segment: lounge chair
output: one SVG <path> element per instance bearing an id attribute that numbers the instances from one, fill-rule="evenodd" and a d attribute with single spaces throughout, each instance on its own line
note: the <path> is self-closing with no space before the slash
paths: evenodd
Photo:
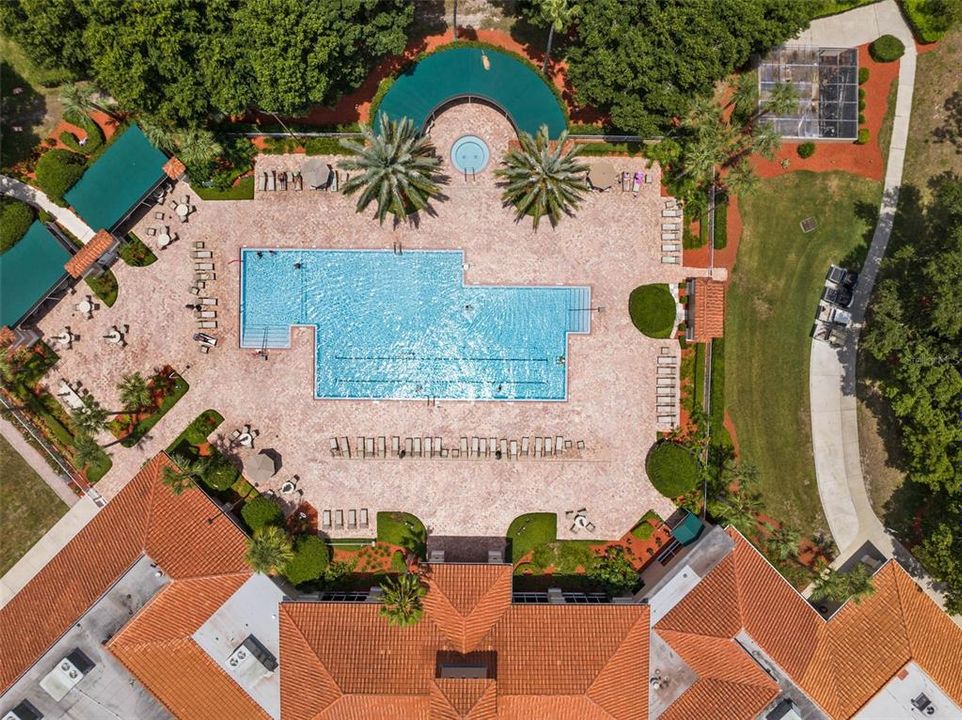
<path id="1" fill-rule="evenodd" d="M 658 365 L 663 366 L 674 366 L 678 364 L 677 356 L 672 355 L 666 356 L 658 356 L 657 361 Z"/>
<path id="2" fill-rule="evenodd" d="M 676 256 L 669 256 L 663 255 L 661 259 L 661 264 L 680 264 L 680 258 Z"/>
<path id="3" fill-rule="evenodd" d="M 660 397 L 661 396 L 674 396 L 675 392 L 675 388 L 670 386 L 662 386 L 656 388 L 656 395 Z"/>
<path id="4" fill-rule="evenodd" d="M 488 439 L 489 454 L 494 455 L 497 449 L 497 439 L 492 437 Z"/>
<path id="5" fill-rule="evenodd" d="M 349 459 L 351 456 L 351 450 L 349 440 L 346 436 L 341 438 L 340 444 L 340 448 L 342 455 L 346 455 Z"/>
<path id="6" fill-rule="evenodd" d="M 200 344 L 198 346 L 199 351 L 203 354 L 207 354 L 210 352 L 210 348 L 208 345 Z"/>
<path id="7" fill-rule="evenodd" d="M 405 440 L 405 450 L 407 456 L 413 456 L 413 442 L 412 438 L 408 437 Z"/>
<path id="8" fill-rule="evenodd" d="M 544 447 L 543 442 L 544 442 L 542 437 L 535 437 L 534 457 L 541 457 L 543 453 L 543 449 Z"/>
<path id="9" fill-rule="evenodd" d="M 644 174 L 641 172 L 635 172 L 632 183 L 632 192 L 636 193 L 640 191 L 641 185 L 644 179 Z"/>
<path id="10" fill-rule="evenodd" d="M 377 440 L 377 449 L 378 457 L 384 458 L 386 455 L 386 438 L 383 436 L 379 436 Z"/>
<path id="11" fill-rule="evenodd" d="M 365 438 L 365 455 L 371 457 L 375 457 L 375 438 L 371 437 L 369 438 Z"/>
<path id="12" fill-rule="evenodd" d="M 487 438 L 480 438 L 479 443 L 479 447 L 477 455 L 481 457 L 487 456 Z"/>
<path id="13" fill-rule="evenodd" d="M 286 172 L 281 172 L 278 176 L 278 186 L 281 191 L 287 191 L 288 187 L 288 181 Z"/>
<path id="14" fill-rule="evenodd" d="M 421 438 L 416 436 L 413 440 L 413 446 L 412 455 L 416 457 L 420 457 L 422 452 L 421 443 Z"/>
<path id="15" fill-rule="evenodd" d="M 442 445 L 442 439 L 439 437 L 435 437 L 433 446 L 435 454 L 439 456 L 446 457 L 447 455 L 444 451 Z"/>
<path id="16" fill-rule="evenodd" d="M 272 170 L 267 178 L 267 190 L 272 192 L 276 190 L 276 182 L 277 178 L 276 175 L 276 171 Z"/>
<path id="17" fill-rule="evenodd" d="M 681 251 L 682 247 L 679 243 L 663 243 L 661 248 L 663 253 L 676 253 Z"/>
<path id="18" fill-rule="evenodd" d="M 585 442 L 582 440 L 578 440 L 577 443 L 577 449 L 581 450 L 585 449 Z"/>
<path id="19" fill-rule="evenodd" d="M 201 319 L 212 319 L 217 317 L 216 311 L 210 310 L 204 311 L 199 311 L 195 313 L 195 317 Z"/>
<path id="20" fill-rule="evenodd" d="M 349 509 L 347 515 L 347 529 L 356 529 L 357 525 L 357 514 L 355 509 Z"/>
<path id="21" fill-rule="evenodd" d="M 518 458 L 518 440 L 510 440 L 510 457 L 514 458 Z"/>
<path id="22" fill-rule="evenodd" d="M 549 436 L 545 438 L 544 449 L 545 455 L 553 455 L 554 451 L 553 438 Z"/>
<path id="23" fill-rule="evenodd" d="M 332 457 L 336 457 L 340 455 L 337 438 L 331 438 L 330 443 L 330 450 Z"/>
<path id="24" fill-rule="evenodd" d="M 656 382 L 657 386 L 674 386 L 677 381 L 677 377 L 657 377 Z"/>
<path id="25" fill-rule="evenodd" d="M 368 511 L 365 507 L 359 510 L 359 527 L 363 529 L 367 529 L 369 525 L 369 518 Z"/>
<path id="26" fill-rule="evenodd" d="M 201 305 L 210 306 L 216 306 L 218 303 L 217 298 L 203 297 L 199 299 Z"/>
<path id="27" fill-rule="evenodd" d="M 662 377 L 669 376 L 673 377 L 676 373 L 675 368 L 670 366 L 658 366 L 657 371 L 657 375 Z"/>
<path id="28" fill-rule="evenodd" d="M 201 250 L 205 249 L 206 246 L 204 241 L 195 241 L 193 244 L 194 249 L 197 250 Z"/>
<path id="29" fill-rule="evenodd" d="M 192 295 L 199 295 L 200 293 L 200 289 L 199 287 L 195 285 L 190 287 L 189 290 Z"/>
<path id="30" fill-rule="evenodd" d="M 508 454 L 508 442 L 506 438 L 500 439 L 499 448 L 502 459 L 507 458 Z"/>
<path id="31" fill-rule="evenodd" d="M 198 328 L 203 329 L 216 329 L 218 325 L 216 320 L 198 320 L 197 323 Z"/>
<path id="32" fill-rule="evenodd" d="M 461 437 L 459 445 L 459 456 L 467 456 L 468 450 L 468 441 L 467 437 Z"/>
<path id="33" fill-rule="evenodd" d="M 674 425 L 674 416 L 670 415 L 657 415 L 657 421 L 659 424 Z"/>
<path id="34" fill-rule="evenodd" d="M 195 271 L 210 271 L 214 270 L 214 264 L 210 262 L 195 262 Z"/>
<path id="35" fill-rule="evenodd" d="M 147 228 L 147 235 L 151 237 L 156 236 L 157 234 L 157 228 L 152 227 L 148 227 L 150 228 Z"/>
<path id="36" fill-rule="evenodd" d="M 400 440 L 399 436 L 392 436 L 391 447 L 391 451 L 392 457 L 397 457 L 400 453 Z"/>
<path id="37" fill-rule="evenodd" d="M 322 512 L 322 529 L 327 530 L 331 529 L 332 523 L 331 524 L 332 516 L 331 510 L 327 509 Z"/>
<path id="38" fill-rule="evenodd" d="M 471 446 L 471 454 L 476 457 L 479 455 L 479 437 L 472 437 Z"/>
<path id="39" fill-rule="evenodd" d="M 335 518 L 334 525 L 334 529 L 343 529 L 344 525 L 344 517 L 343 510 L 339 509 L 335 511 L 334 518 Z"/>
<path id="40" fill-rule="evenodd" d="M 200 250 L 192 252 L 192 257 L 195 259 L 208 259 L 212 258 L 212 252 L 205 250 Z"/>
<path id="41" fill-rule="evenodd" d="M 523 437 L 521 447 L 521 454 L 525 456 L 529 455 L 529 437 Z"/>
<path id="42" fill-rule="evenodd" d="M 564 443 L 563 436 L 555 436 L 555 451 L 558 455 L 563 451 Z"/>
<path id="43" fill-rule="evenodd" d="M 663 231 L 682 231 L 681 223 L 672 221 L 670 222 L 663 222 L 661 227 Z"/>
<path id="44" fill-rule="evenodd" d="M 424 437 L 423 440 L 423 446 L 425 455 L 429 457 L 433 457 L 434 452 L 433 445 L 433 441 L 432 437 Z"/>

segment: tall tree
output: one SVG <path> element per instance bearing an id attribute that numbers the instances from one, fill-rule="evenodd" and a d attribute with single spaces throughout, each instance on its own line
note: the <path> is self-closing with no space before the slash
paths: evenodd
<path id="1" fill-rule="evenodd" d="M 843 603 L 851 598 L 857 605 L 864 599 L 874 594 L 875 590 L 872 576 L 864 565 L 860 564 L 843 574 L 829 567 L 816 581 L 810 597 L 814 601 L 824 600 L 839 603 Z"/>
<path id="2" fill-rule="evenodd" d="M 770 553 L 779 560 L 785 561 L 798 555 L 801 541 L 801 536 L 798 530 L 790 525 L 783 525 L 771 531 L 767 539 L 766 545 Z"/>
<path id="3" fill-rule="evenodd" d="M 540 13 L 543 20 L 550 26 L 542 71 L 546 73 L 551 54 L 554 32 L 563 33 L 571 24 L 581 9 L 576 5 L 570 5 L 568 0 L 540 0 Z"/>
<path id="4" fill-rule="evenodd" d="M 363 212 L 374 200 L 377 204 L 376 216 L 382 225 L 388 213 L 392 213 L 397 221 L 404 220 L 408 215 L 427 208 L 430 200 L 440 194 L 440 187 L 435 177 L 440 161 L 429 139 L 419 135 L 410 118 L 392 120 L 382 113 L 379 119 L 380 129 L 376 134 L 370 126 L 363 127 L 364 144 L 349 140 L 342 141 L 342 145 L 355 154 L 340 161 L 340 169 L 359 172 L 344 184 L 343 191 L 348 196 L 360 191 L 356 207 L 358 212 Z"/>
<path id="5" fill-rule="evenodd" d="M 747 159 L 742 159 L 727 172 L 722 181 L 726 189 L 732 194 L 738 196 L 743 196 L 750 195 L 757 190 L 759 181 L 757 174 L 751 164 Z"/>
<path id="6" fill-rule="evenodd" d="M 178 495 L 200 483 L 212 466 L 212 460 L 208 457 L 187 460 L 173 465 L 165 466 L 162 472 L 162 482 L 174 495 Z"/>
<path id="7" fill-rule="evenodd" d="M 31 59 L 41 67 L 50 70 L 63 69 L 72 77 L 83 76 L 89 69 L 89 54 L 84 39 L 84 32 L 87 26 L 87 20 L 82 11 L 81 3 L 76 0 L 9 0 L 0 4 L 0 32 L 16 41 L 26 52 Z"/>
<path id="8" fill-rule="evenodd" d="M 71 411 L 71 419 L 75 428 L 80 432 L 93 436 L 102 431 L 106 428 L 109 414 L 97 401 L 89 397 L 84 400 L 83 406 L 75 408 Z"/>
<path id="9" fill-rule="evenodd" d="M 89 435 L 85 433 L 80 433 L 75 438 L 73 449 L 73 462 L 76 467 L 81 470 L 98 461 L 102 455 L 103 451 L 97 442 Z"/>
<path id="10" fill-rule="evenodd" d="M 503 161 L 503 167 L 496 171 L 496 176 L 503 180 L 502 200 L 506 206 L 513 206 L 516 211 L 516 222 L 528 215 L 532 216 L 534 229 L 538 229 L 540 218 L 547 216 L 552 226 L 556 226 L 564 215 L 573 215 L 588 189 L 585 177 L 589 167 L 577 159 L 577 147 L 573 145 L 566 149 L 567 131 L 562 132 L 557 141 L 552 144 L 549 139 L 547 126 L 542 125 L 535 137 L 523 131 L 519 135 L 520 148 L 507 151 Z"/>
<path id="11" fill-rule="evenodd" d="M 400 627 L 410 626 L 419 622 L 423 614 L 422 599 L 426 592 L 418 576 L 413 573 L 405 573 L 400 575 L 395 579 L 388 578 L 381 584 L 382 600 L 380 614 L 385 617 L 390 625 Z"/>
<path id="12" fill-rule="evenodd" d="M 281 570 L 293 559 L 294 555 L 291 538 L 284 529 L 270 524 L 256 531 L 249 542 L 245 558 L 249 566 L 256 572 L 269 575 Z"/>
<path id="13" fill-rule="evenodd" d="M 124 374 L 117 386 L 121 403 L 126 411 L 136 413 L 151 404 L 152 400 L 151 390 L 147 381 L 140 372 Z"/>

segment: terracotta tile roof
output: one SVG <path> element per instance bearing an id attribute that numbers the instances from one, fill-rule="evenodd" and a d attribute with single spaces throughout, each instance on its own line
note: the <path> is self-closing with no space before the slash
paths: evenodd
<path id="1" fill-rule="evenodd" d="M 114 236 L 106 230 L 100 230 L 75 254 L 65 264 L 65 270 L 74 278 L 81 278 L 85 272 L 91 268 L 111 247 L 115 241 Z"/>
<path id="2" fill-rule="evenodd" d="M 132 639 L 152 632 L 169 640 L 185 633 L 221 595 L 211 590 L 238 580 L 189 581 L 200 576 L 250 575 L 244 561 L 245 535 L 232 523 L 221 517 L 210 525 L 205 520 L 218 512 L 216 506 L 200 491 L 189 491 L 175 498 L 161 481 L 163 468 L 172 463 L 163 452 L 146 463 L 117 496 L 102 510 L 0 611 L 0 645 L 3 649 L 3 660 L 0 664 L 0 692 L 4 691 L 30 666 L 145 553 L 157 562 L 174 582 L 155 598 L 158 610 L 171 606 L 163 621 L 152 627 L 154 602 L 147 606 L 142 623 L 139 615 L 130 629 Z M 213 596 L 204 600 L 200 589 Z"/>
<path id="3" fill-rule="evenodd" d="M 390 627 L 374 605 L 359 603 L 286 602 L 281 604 L 281 702 L 283 717 L 298 720 L 315 718 L 396 717 L 387 710 L 399 702 L 406 703 L 406 717 L 461 718 L 542 717 L 617 720 L 647 718 L 648 608 L 642 605 L 547 606 L 510 604 L 511 566 L 445 564 L 433 566 L 427 579 L 424 620 L 415 626 L 401 629 Z M 436 678 L 436 666 L 470 653 L 496 668 L 490 679 Z"/>
<path id="4" fill-rule="evenodd" d="M 696 277 L 694 281 L 694 292 L 691 301 L 694 305 L 691 315 L 693 323 L 693 336 L 694 342 L 706 342 L 723 336 L 725 308 L 725 284 L 705 277 Z"/>
<path id="5" fill-rule="evenodd" d="M 178 180 L 185 174 L 186 170 L 185 164 L 175 157 L 171 157 L 163 166 L 163 172 L 170 178 L 174 180 Z"/>
<path id="6" fill-rule="evenodd" d="M 898 563 L 890 560 L 874 577 L 875 593 L 858 604 L 848 602 L 830 621 L 824 621 L 736 530 L 728 529 L 735 543 L 734 551 L 657 624 L 656 630 L 692 667 L 700 679 L 668 709 L 662 718 L 685 717 L 692 707 L 714 707 L 718 717 L 756 717 L 752 698 L 761 702 L 764 693 L 753 694 L 730 706 L 744 708 L 742 714 L 724 714 L 718 709 L 734 697 L 730 680 L 745 677 L 740 670 L 733 679 L 723 677 L 737 662 L 716 644 L 728 642 L 720 629 L 731 630 L 729 638 L 743 631 L 833 718 L 850 718 L 912 659 L 958 703 L 962 703 L 962 679 L 957 671 L 958 657 L 962 656 L 962 630 L 920 590 Z M 743 625 L 733 629 L 732 618 L 740 615 Z M 724 614 L 724 622 L 715 618 Z M 732 605 L 725 610 L 720 604 Z"/>

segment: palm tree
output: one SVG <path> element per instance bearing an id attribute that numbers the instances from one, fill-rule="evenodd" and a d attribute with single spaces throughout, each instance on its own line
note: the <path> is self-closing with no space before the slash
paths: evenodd
<path id="1" fill-rule="evenodd" d="M 729 193 L 740 197 L 750 195 L 757 190 L 759 179 L 754 169 L 748 160 L 744 158 L 732 167 L 724 177 L 724 184 Z"/>
<path id="2" fill-rule="evenodd" d="M 771 90 L 768 97 L 764 102 L 760 111 L 763 114 L 769 114 L 777 116 L 791 114 L 796 108 L 800 97 L 798 92 L 793 84 L 785 83 L 777 83 Z"/>
<path id="3" fill-rule="evenodd" d="M 81 470 L 94 463 L 99 459 L 103 452 L 98 443 L 89 435 L 85 433 L 79 433 L 75 438 L 73 446 L 73 462 L 75 466 Z"/>
<path id="4" fill-rule="evenodd" d="M 729 84 L 733 92 L 727 105 L 733 106 L 733 116 L 740 122 L 745 122 L 752 118 L 757 108 L 758 96 L 758 81 L 756 73 L 752 72 L 737 74 Z"/>
<path id="5" fill-rule="evenodd" d="M 172 154 L 176 148 L 174 140 L 173 133 L 163 126 L 147 120 L 140 120 L 139 124 L 142 131 L 149 142 L 159 149 Z"/>
<path id="6" fill-rule="evenodd" d="M 505 206 L 513 205 L 516 210 L 515 220 L 519 221 L 527 215 L 532 215 L 534 229 L 538 228 L 541 217 L 547 216 L 552 226 L 556 226 L 564 214 L 571 215 L 580 204 L 588 188 L 585 177 L 589 167 L 577 159 L 577 147 L 564 148 L 567 138 L 567 131 L 563 131 L 552 149 L 549 139 L 547 126 L 543 124 L 534 137 L 524 131 L 519 134 L 520 148 L 511 150 L 505 155 L 503 162 L 505 167 L 497 169 L 495 175 L 505 181 L 502 197 Z"/>
<path id="7" fill-rule="evenodd" d="M 420 621 L 423 611 L 421 599 L 426 592 L 417 575 L 413 573 L 406 573 L 398 576 L 396 580 L 388 578 L 381 584 L 382 596 L 382 605 L 380 609 L 380 614 L 385 617 L 390 625 L 401 627 L 413 625 Z"/>
<path id="8" fill-rule="evenodd" d="M 118 386 L 120 400 L 125 410 L 131 413 L 135 413 L 148 406 L 152 401 L 151 390 L 148 383 L 139 371 L 129 374 L 125 374 Z"/>
<path id="9" fill-rule="evenodd" d="M 248 543 L 248 549 L 245 557 L 247 562 L 254 571 L 268 575 L 282 569 L 294 556 L 291 539 L 284 529 L 274 525 L 270 525 L 257 530 L 252 538 Z"/>
<path id="10" fill-rule="evenodd" d="M 93 100 L 93 89 L 88 85 L 82 85 L 70 82 L 64 85 L 60 91 L 60 98 L 65 115 L 69 115 L 73 114 L 81 116 L 87 116 L 93 110 L 99 108 Z"/>
<path id="11" fill-rule="evenodd" d="M 357 212 L 363 212 L 373 200 L 377 202 L 376 216 L 382 225 L 389 211 L 398 220 L 404 220 L 409 214 L 427 208 L 430 198 L 440 195 L 440 186 L 435 182 L 434 174 L 441 163 L 429 138 L 419 136 L 411 119 L 390 120 L 383 112 L 379 117 L 380 131 L 376 134 L 370 126 L 363 126 L 364 144 L 349 140 L 341 141 L 344 147 L 354 152 L 354 156 L 342 160 L 338 166 L 345 171 L 361 171 L 345 183 L 342 191 L 349 196 L 361 190 L 356 206 Z"/>
<path id="12" fill-rule="evenodd" d="M 750 138 L 751 142 L 751 149 L 772 161 L 781 143 L 781 136 L 772 124 L 768 123 L 762 123 L 755 127 Z"/>
<path id="13" fill-rule="evenodd" d="M 760 495 L 753 485 L 739 485 L 738 490 L 728 490 L 720 497 L 709 500 L 708 508 L 710 513 L 715 517 L 726 522 L 734 527 L 745 536 L 750 536 L 754 534 L 757 528 L 756 516 L 764 508 Z"/>
<path id="14" fill-rule="evenodd" d="M 95 400 L 91 398 L 86 398 L 82 406 L 71 410 L 71 420 L 76 430 L 83 433 L 93 436 L 102 431 L 106 428 L 109 413 Z"/>
<path id="15" fill-rule="evenodd" d="M 568 0 L 542 0 L 540 9 L 542 18 L 549 24 L 549 33 L 543 67 L 543 72 L 547 74 L 547 67 L 551 52 L 554 32 L 562 32 L 568 27 L 579 12 L 579 6 L 569 6 Z"/>
<path id="16" fill-rule="evenodd" d="M 211 163 L 223 154 L 223 148 L 217 141 L 215 136 L 211 131 L 198 128 L 189 128 L 184 130 L 179 130 L 173 134 L 173 141 L 177 148 L 178 158 L 187 166 L 207 165 Z"/>
<path id="17" fill-rule="evenodd" d="M 172 466 L 165 466 L 162 473 L 162 481 L 171 491 L 175 495 L 179 495 L 201 481 L 208 471 L 212 462 L 209 457 L 202 457 Z"/>
<path id="18" fill-rule="evenodd" d="M 778 559 L 784 561 L 797 556 L 801 539 L 799 531 L 791 526 L 784 525 L 772 531 L 768 538 L 767 545 L 770 552 Z"/>
<path id="19" fill-rule="evenodd" d="M 872 577 L 864 565 L 859 564 L 847 573 L 841 573 L 829 567 L 816 581 L 809 599 L 817 601 L 825 600 L 837 603 L 843 603 L 850 598 L 858 604 L 865 598 L 873 594 L 875 590 Z"/>

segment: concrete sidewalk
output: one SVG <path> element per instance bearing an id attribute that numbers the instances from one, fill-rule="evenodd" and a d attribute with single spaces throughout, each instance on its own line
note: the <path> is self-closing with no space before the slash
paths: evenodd
<path id="1" fill-rule="evenodd" d="M 7 195 L 40 208 L 53 215 L 59 225 L 67 230 L 85 245 L 94 235 L 94 231 L 78 216 L 69 209 L 56 205 L 40 190 L 8 176 L 0 175 L 0 194 Z"/>

